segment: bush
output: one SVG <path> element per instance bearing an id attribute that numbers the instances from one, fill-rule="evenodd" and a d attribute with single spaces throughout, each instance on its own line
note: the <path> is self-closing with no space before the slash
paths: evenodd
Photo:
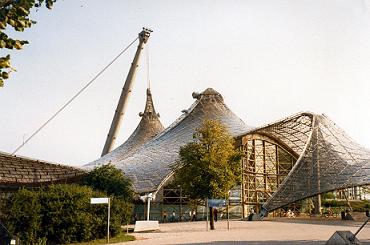
<path id="1" fill-rule="evenodd" d="M 38 196 L 36 192 L 24 189 L 22 189 L 5 201 L 4 205 L 2 207 L 2 215 L 1 219 L 4 223 L 7 228 L 11 233 L 16 234 L 21 237 L 25 244 L 35 244 L 38 240 L 39 234 L 42 230 L 41 225 L 41 206 L 38 200 Z"/>
<path id="2" fill-rule="evenodd" d="M 326 192 L 328 193 L 321 194 L 321 198 L 324 200 L 325 199 L 335 199 L 335 194 L 334 196 L 333 192 Z"/>
<path id="3" fill-rule="evenodd" d="M 117 169 L 113 165 L 105 165 L 96 168 L 83 177 L 81 181 L 81 185 L 86 185 L 91 187 L 95 190 L 99 190 L 128 201 L 132 201 L 133 193 L 131 186 L 131 180 L 124 175 L 121 170 Z"/>
<path id="4" fill-rule="evenodd" d="M 23 244 L 63 244 L 75 242 L 88 241 L 94 239 L 106 237 L 107 214 L 107 205 L 90 205 L 90 198 L 95 197 L 108 196 L 104 192 L 93 191 L 91 187 L 75 185 L 52 185 L 48 187 L 32 190 L 21 189 L 6 199 L 6 203 L 0 212 L 1 218 L 12 234 L 19 236 Z M 110 231 L 113 236 L 120 232 L 120 228 L 121 224 L 128 220 L 132 209 L 132 205 L 123 200 L 117 198 L 113 198 L 111 204 L 111 214 Z"/>
<path id="5" fill-rule="evenodd" d="M 344 205 L 345 205 L 347 204 L 343 202 L 343 204 L 341 201 L 333 200 L 322 200 L 322 206 L 327 207 L 338 207 Z"/>

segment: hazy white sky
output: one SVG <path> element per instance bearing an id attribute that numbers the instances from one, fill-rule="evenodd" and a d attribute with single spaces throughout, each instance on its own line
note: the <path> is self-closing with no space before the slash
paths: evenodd
<path id="1" fill-rule="evenodd" d="M 155 105 L 164 126 L 168 126 L 194 101 L 190 93 L 212 87 L 223 95 L 226 103 L 235 113 L 249 125 L 259 126 L 301 111 L 324 113 L 361 144 L 370 149 L 370 23 L 369 2 L 365 0 L 300 0 L 198 1 L 78 0 L 58 0 L 52 11 L 42 9 L 32 15 L 38 21 L 37 25 L 23 33 L 15 33 L 16 36 L 30 41 L 23 51 L 12 53 L 13 65 L 18 70 L 0 91 L 0 151 L 11 152 L 70 98 L 123 48 L 135 38 L 143 26 L 154 29 L 149 43 L 150 75 Z M 135 45 L 83 94 L 17 154 L 50 161 L 78 165 L 90 162 L 100 156 L 120 93 L 137 45 Z M 132 132 L 140 119 L 137 114 L 144 109 L 147 69 L 145 51 L 117 143 L 122 143 Z"/>

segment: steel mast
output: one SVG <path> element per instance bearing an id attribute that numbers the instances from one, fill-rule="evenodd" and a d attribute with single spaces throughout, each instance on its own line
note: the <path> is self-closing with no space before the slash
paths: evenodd
<path id="1" fill-rule="evenodd" d="M 127 103 L 132 90 L 133 82 L 135 78 L 136 72 L 142 49 L 144 48 L 144 44 L 146 44 L 150 35 L 152 31 L 151 29 L 143 28 L 143 30 L 138 34 L 139 44 L 132 63 L 123 88 L 120 96 L 119 100 L 111 125 L 101 156 L 103 156 L 111 151 L 114 145 L 115 140 L 119 130 L 122 119 L 127 107 Z"/>

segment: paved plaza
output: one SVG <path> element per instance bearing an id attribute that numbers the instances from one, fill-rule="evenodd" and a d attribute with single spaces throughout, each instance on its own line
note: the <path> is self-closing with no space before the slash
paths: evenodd
<path id="1" fill-rule="evenodd" d="M 124 243 L 121 245 L 152 244 L 226 244 L 302 244 L 306 245 L 310 244 L 324 244 L 336 230 L 348 230 L 355 233 L 362 223 L 361 222 L 334 220 L 320 220 L 306 219 L 308 220 L 280 218 L 268 221 L 255 221 L 251 222 L 234 220 L 230 222 L 230 230 L 227 230 L 227 221 L 220 221 L 216 223 L 216 230 L 212 231 L 206 231 L 206 221 L 160 224 L 160 232 L 144 233 L 134 233 L 137 240 L 132 242 Z M 370 244 L 370 227 L 368 224 L 358 235 L 358 239 L 364 244 Z"/>

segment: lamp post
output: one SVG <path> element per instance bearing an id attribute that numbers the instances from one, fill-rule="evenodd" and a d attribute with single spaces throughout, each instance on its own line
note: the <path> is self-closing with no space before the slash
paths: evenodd
<path id="1" fill-rule="evenodd" d="M 146 200 L 148 202 L 147 209 L 147 221 L 151 220 L 150 219 L 150 204 L 151 200 L 154 200 L 155 199 L 155 195 L 152 194 L 154 193 L 150 193 L 143 196 L 140 196 L 140 199 L 145 203 Z"/>

